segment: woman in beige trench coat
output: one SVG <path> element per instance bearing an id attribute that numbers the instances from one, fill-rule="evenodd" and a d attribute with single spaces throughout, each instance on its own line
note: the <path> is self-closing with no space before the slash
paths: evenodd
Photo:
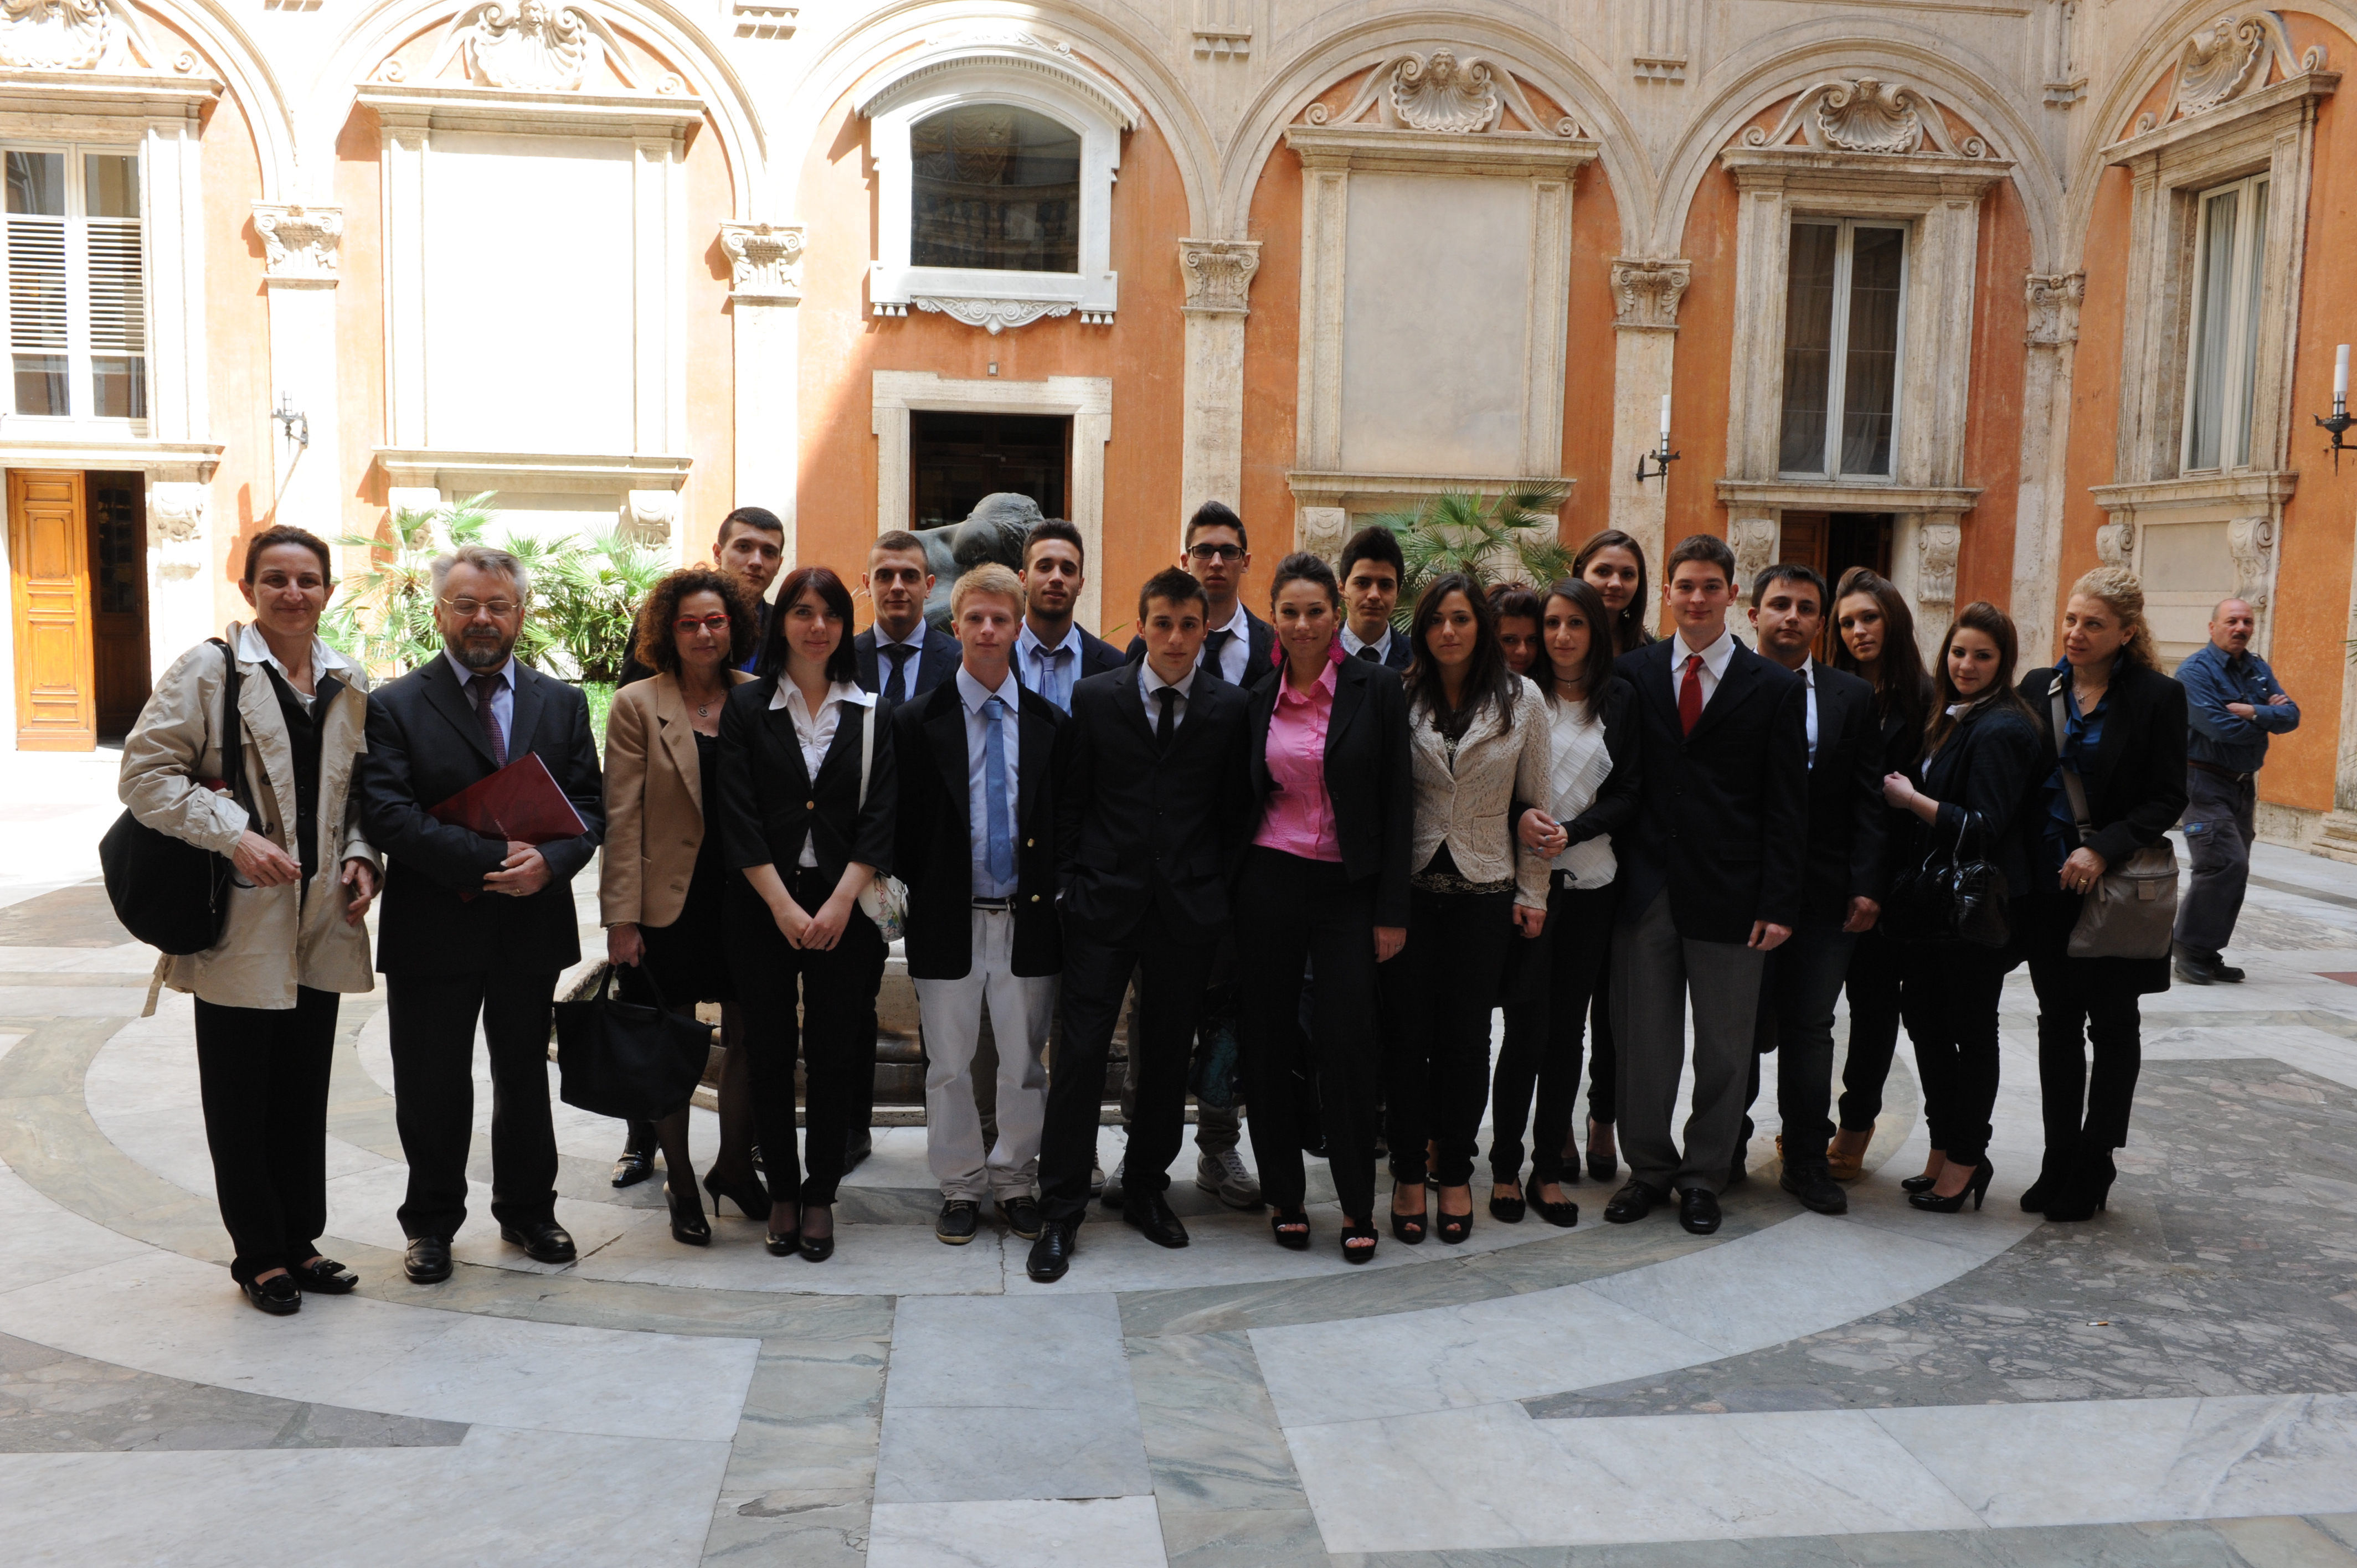
<path id="1" fill-rule="evenodd" d="M 349 789 L 355 756 L 364 748 L 368 681 L 363 668 L 317 639 L 317 626 L 334 583 L 328 546 L 304 530 L 278 525 L 251 541 L 241 588 L 254 612 L 251 624 L 231 624 L 223 637 L 242 672 L 237 709 L 243 746 L 242 805 L 221 779 L 225 657 L 210 641 L 188 651 L 162 676 L 124 746 L 119 796 L 141 823 L 231 857 L 237 872 L 221 940 L 211 950 L 162 961 L 159 982 L 193 995 L 202 1103 L 222 1219 L 236 1251 L 231 1272 L 256 1308 L 281 1316 L 300 1310 L 303 1291 L 348 1294 L 358 1278 L 318 1252 L 317 1240 L 326 1226 L 325 1119 L 339 992 L 367 993 L 374 985 L 364 916 L 379 885 L 379 857 L 363 839 Z"/>

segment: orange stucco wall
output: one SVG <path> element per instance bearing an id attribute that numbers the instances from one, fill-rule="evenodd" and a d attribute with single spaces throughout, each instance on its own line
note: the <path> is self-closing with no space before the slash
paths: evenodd
<path id="1" fill-rule="evenodd" d="M 876 252 L 876 217 L 866 126 L 845 98 L 832 108 L 806 158 L 799 199 L 807 233 L 801 327 L 801 455 L 798 525 L 802 562 L 830 564 L 854 582 L 877 530 L 877 443 L 871 422 L 872 372 L 880 370 L 931 371 L 950 379 L 988 379 L 992 361 L 1001 381 L 1039 381 L 1054 375 L 1107 377 L 1114 381 L 1111 436 L 1105 446 L 1103 544 L 1088 569 L 1103 593 L 1104 633 L 1113 634 L 1133 620 L 1136 585 L 1177 556 L 1183 517 L 1202 499 L 1180 493 L 1184 291 L 1176 242 L 1188 233 L 1189 209 L 1179 173 L 1162 132 L 1150 120 L 1125 138 L 1113 214 L 1111 261 L 1120 281 L 1120 304 L 1114 326 L 1083 326 L 1076 313 L 993 336 L 941 315 L 914 310 L 906 317 L 870 317 L 866 310 L 866 263 Z"/>
<path id="2" fill-rule="evenodd" d="M 225 98 L 209 113 L 201 142 L 204 214 L 205 331 L 210 437 L 225 447 L 212 481 L 210 522 L 215 552 L 214 625 L 243 618 L 248 610 L 235 585 L 242 571 L 245 541 L 264 526 L 274 504 L 279 431 L 269 416 L 274 402 L 271 382 L 269 321 L 262 244 L 252 225 L 252 203 L 262 196 L 260 162 L 250 127 L 235 101 Z"/>
<path id="3" fill-rule="evenodd" d="M 1975 508 L 1963 516 L 1955 601 L 1960 606 L 1983 598 L 2004 606 L 2009 600 L 2018 498 L 2027 307 L 2022 281 L 2030 269 L 2031 252 L 2026 214 L 2014 185 L 2007 181 L 1994 188 L 1982 202 L 1975 264 L 1975 294 L 1963 483 L 1982 491 Z"/>
<path id="4" fill-rule="evenodd" d="M 1666 483 L 1664 546 L 1698 532 L 1724 536 L 1727 527 L 1726 510 L 1717 498 L 1716 481 L 1727 473 L 1728 407 L 1735 309 L 1738 192 L 1732 177 L 1715 162 L 1699 185 L 1688 210 L 1680 253 L 1692 263 L 1690 284 L 1679 305 L 1672 386 L 1672 433 L 1680 459 L 1671 465 Z"/>
<path id="5" fill-rule="evenodd" d="M 1562 472 L 1577 479 L 1559 532 L 1574 545 L 1609 524 L 1611 473 L 1619 460 L 1612 445 L 1616 334 L 1610 277 L 1612 258 L 1623 252 L 1617 202 L 1600 163 L 1590 163 L 1578 173 L 1573 189 L 1573 228 L 1566 341 Z"/>

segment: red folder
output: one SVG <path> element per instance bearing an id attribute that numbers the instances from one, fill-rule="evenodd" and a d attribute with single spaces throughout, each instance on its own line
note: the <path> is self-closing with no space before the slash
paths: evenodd
<path id="1" fill-rule="evenodd" d="M 436 820 L 502 842 L 512 841 L 536 845 L 583 835 L 587 829 L 538 754 L 527 752 L 523 757 L 429 810 Z"/>

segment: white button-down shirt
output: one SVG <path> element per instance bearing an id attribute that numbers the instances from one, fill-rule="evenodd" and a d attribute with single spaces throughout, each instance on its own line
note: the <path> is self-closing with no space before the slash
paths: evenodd
<path id="1" fill-rule="evenodd" d="M 468 683 L 479 675 L 488 676 L 500 682 L 493 693 L 490 707 L 500 733 L 502 752 L 511 747 L 513 695 L 517 676 L 517 666 L 512 655 L 496 671 L 479 671 L 468 669 L 446 644 L 445 656 L 457 674 L 461 683 L 461 695 L 470 707 L 476 705 L 475 691 Z"/>
<path id="2" fill-rule="evenodd" d="M 1078 628 L 1069 624 L 1062 640 L 1052 648 L 1041 642 L 1027 619 L 1017 639 L 1017 652 L 1024 685 L 1048 697 L 1060 710 L 1071 712 L 1071 688 L 1079 680 L 1082 646 Z M 1050 682 L 1051 661 L 1060 679 Z M 1060 660 L 1050 660 L 1053 655 L 1060 655 Z"/>
<path id="3" fill-rule="evenodd" d="M 1158 728 L 1160 705 L 1155 695 L 1157 691 L 1168 688 L 1179 693 L 1173 703 L 1173 729 L 1182 726 L 1185 722 L 1195 669 L 1190 668 L 1186 676 L 1177 682 L 1166 682 L 1153 669 L 1149 660 L 1141 660 L 1138 666 L 1140 685 L 1149 728 Z"/>
<path id="4" fill-rule="evenodd" d="M 799 684 L 780 675 L 770 704 L 771 710 L 784 709 L 791 721 L 806 773 L 813 786 L 838 729 L 845 703 L 872 708 L 877 698 L 848 682 L 832 682 L 815 714 L 811 712 Z M 807 835 L 797 866 L 809 869 L 818 866 L 813 837 Z"/>
<path id="5" fill-rule="evenodd" d="M 1674 699 L 1682 693 L 1690 656 L 1699 651 L 1704 661 L 1699 673 L 1703 705 L 1706 708 L 1719 683 L 1738 645 L 1732 634 L 1723 628 L 1717 639 L 1703 649 L 1695 650 L 1689 647 L 1682 630 L 1674 636 L 1671 676 Z"/>
<path id="6" fill-rule="evenodd" d="M 1021 688 L 1011 669 L 996 693 L 982 684 L 961 661 L 955 678 L 965 717 L 973 896 L 978 897 L 1010 897 L 1017 890 L 1016 878 L 1000 882 L 992 876 L 988 862 L 987 733 L 985 705 L 994 694 L 1003 700 L 1006 709 L 999 718 L 1004 759 L 1006 824 L 1009 842 L 1019 846 L 1019 703 Z"/>
<path id="7" fill-rule="evenodd" d="M 1389 627 L 1385 628 L 1380 640 L 1369 641 L 1357 636 L 1346 622 L 1340 634 L 1345 653 L 1352 658 L 1359 657 L 1362 648 L 1372 648 L 1379 660 L 1387 660 L 1393 644 L 1394 634 Z"/>
<path id="8" fill-rule="evenodd" d="M 1213 631 L 1225 630 L 1232 634 L 1220 650 L 1220 662 L 1214 672 L 1229 683 L 1241 686 L 1244 683 L 1250 654 L 1250 617 L 1240 597 L 1232 617 L 1224 627 L 1209 628 Z M 1204 652 L 1209 650 L 1208 635 Z M 1199 655 L 1199 664 L 1202 662 L 1202 656 Z"/>

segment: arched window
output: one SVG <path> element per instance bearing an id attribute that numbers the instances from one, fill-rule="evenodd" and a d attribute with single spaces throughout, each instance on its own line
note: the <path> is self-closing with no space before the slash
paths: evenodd
<path id="1" fill-rule="evenodd" d="M 1079 270 L 1082 140 L 1079 133 L 1045 115 L 1008 103 L 978 103 L 946 108 L 913 124 L 910 131 L 910 258 L 911 265 L 1075 274 Z"/>

